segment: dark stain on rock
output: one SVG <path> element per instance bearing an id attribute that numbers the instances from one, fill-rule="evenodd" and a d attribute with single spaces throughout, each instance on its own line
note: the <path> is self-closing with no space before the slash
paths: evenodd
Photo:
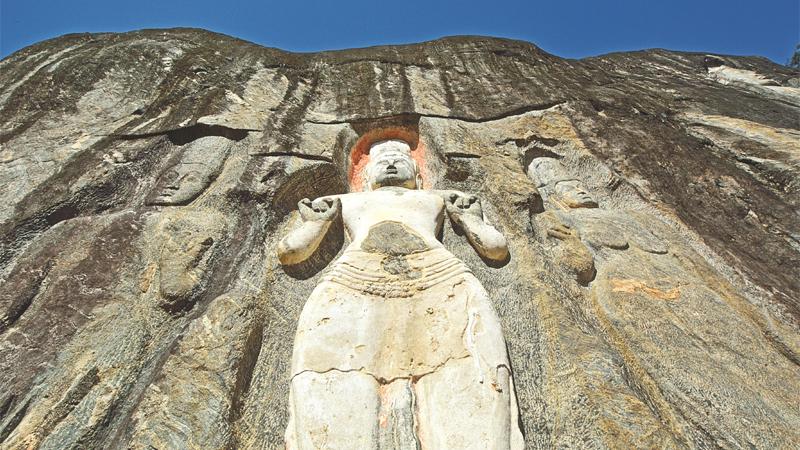
<path id="1" fill-rule="evenodd" d="M 361 244 L 361 249 L 367 252 L 384 254 L 394 256 L 407 255 L 424 251 L 429 249 L 423 238 L 401 223 L 392 221 L 383 221 L 371 227 L 367 236 Z"/>

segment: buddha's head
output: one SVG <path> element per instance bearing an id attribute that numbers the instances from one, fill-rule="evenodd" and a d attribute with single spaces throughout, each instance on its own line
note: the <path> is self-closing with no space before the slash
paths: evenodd
<path id="1" fill-rule="evenodd" d="M 562 165 L 557 159 L 549 157 L 534 158 L 528 167 L 528 176 L 536 183 L 537 187 L 545 196 L 550 197 L 556 202 L 564 205 L 570 208 L 594 208 L 598 206 L 596 202 L 582 185 L 580 181 L 575 178 L 568 175 Z"/>
<path id="2" fill-rule="evenodd" d="M 410 146 L 405 141 L 393 139 L 377 142 L 371 146 L 369 152 L 370 158 L 365 170 L 364 190 L 373 190 L 389 186 L 402 187 L 410 189 L 419 189 L 422 185 L 422 179 L 416 161 L 412 158 Z"/>

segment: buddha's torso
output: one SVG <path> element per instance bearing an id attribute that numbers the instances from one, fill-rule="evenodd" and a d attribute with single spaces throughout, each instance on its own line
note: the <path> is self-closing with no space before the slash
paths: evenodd
<path id="1" fill-rule="evenodd" d="M 434 191 L 414 190 L 390 187 L 374 191 L 346 194 L 341 196 L 343 221 L 351 242 L 349 249 L 360 249 L 368 252 L 394 254 L 409 254 L 442 247 L 436 236 L 441 228 L 444 215 L 444 202 L 441 196 Z"/>

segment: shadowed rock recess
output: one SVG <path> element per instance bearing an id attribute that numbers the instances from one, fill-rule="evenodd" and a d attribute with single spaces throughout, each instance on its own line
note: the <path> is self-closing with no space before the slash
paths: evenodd
<path id="1" fill-rule="evenodd" d="M 471 270 L 485 288 L 504 328 L 526 448 L 800 448 L 800 72 L 757 58 L 650 50 L 567 61 L 525 42 L 481 37 L 454 37 L 418 44 L 302 54 L 289 53 L 201 30 L 173 29 L 111 34 L 74 34 L 35 44 L 0 61 L 0 447 L 12 449 L 114 448 L 281 449 L 288 420 L 291 353 L 300 310 L 327 266 L 348 242 L 337 228 L 304 265 L 282 268 L 275 252 L 279 240 L 297 221 L 297 201 L 350 191 L 358 149 L 375 140 L 401 136 L 420 150 L 425 188 L 471 192 L 481 198 L 485 218 L 506 237 L 511 257 L 503 264 L 486 264 L 453 227 L 445 226 L 440 240 Z"/>

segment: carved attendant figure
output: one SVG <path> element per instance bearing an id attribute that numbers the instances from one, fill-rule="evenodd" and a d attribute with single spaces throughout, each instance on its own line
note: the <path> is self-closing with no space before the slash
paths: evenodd
<path id="1" fill-rule="evenodd" d="M 640 443 L 632 447 L 680 447 L 693 440 L 671 431 L 701 423 L 709 436 L 724 436 L 727 442 L 751 442 L 751 436 L 765 436 L 764 440 L 750 445 L 765 448 L 782 447 L 772 431 L 788 421 L 797 421 L 800 403 L 795 396 L 785 394 L 785 380 L 798 378 L 796 334 L 762 313 L 750 301 L 735 292 L 721 274 L 693 249 L 683 233 L 646 210 L 599 208 L 556 158 L 535 158 L 527 171 L 542 193 L 549 210 L 535 219 L 537 226 L 559 242 L 553 247 L 558 264 L 573 271 L 581 282 L 582 269 L 596 265 L 596 276 L 582 279 L 585 284 L 591 281 L 586 300 L 574 302 L 603 332 L 629 371 L 629 379 L 649 394 L 644 397 L 668 432 L 667 440 L 646 442 L 650 438 L 643 428 L 618 427 L 643 431 Z M 640 421 L 642 404 L 635 398 L 624 406 L 610 410 L 604 406 L 605 424 L 629 420 Z M 752 411 L 774 411 L 793 413 L 762 413 L 756 421 L 747 415 Z M 663 439 L 663 433 L 648 425 L 654 439 Z M 605 383 L 609 379 L 601 372 L 595 383 Z M 670 402 L 670 398 L 680 398 L 681 402 Z M 596 371 L 597 363 L 586 372 Z"/>
<path id="2" fill-rule="evenodd" d="M 640 215 L 633 211 L 599 209 L 598 204 L 577 179 L 568 175 L 561 163 L 553 158 L 541 157 L 533 160 L 528 169 L 528 174 L 547 199 L 547 204 L 557 207 L 550 210 L 556 211 L 565 223 L 550 230 L 553 236 L 569 228 L 570 223 L 575 222 L 587 243 L 594 248 L 607 248 L 617 250 L 625 250 L 631 245 L 651 254 L 665 254 L 668 250 L 664 241 L 654 235 L 635 218 Z"/>
<path id="3" fill-rule="evenodd" d="M 523 449 L 510 370 L 498 317 L 489 302 L 486 291 L 468 268 L 435 239 L 443 224 L 445 210 L 455 225 L 462 228 L 474 249 L 487 259 L 504 260 L 508 255 L 505 238 L 484 220 L 479 200 L 455 191 L 420 191 L 421 179 L 407 143 L 391 139 L 372 145 L 365 175 L 365 191 L 299 202 L 302 225 L 282 240 L 277 251 L 284 266 L 302 262 L 316 250 L 333 220 L 340 214 L 351 242 L 311 294 L 300 317 L 294 346 L 290 399 L 290 418 L 285 437 L 288 449 L 366 449 L 391 448 L 464 449 Z"/>

